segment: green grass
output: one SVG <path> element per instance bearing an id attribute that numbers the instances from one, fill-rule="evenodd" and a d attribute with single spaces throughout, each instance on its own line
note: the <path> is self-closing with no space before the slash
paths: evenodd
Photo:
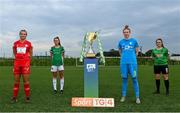
<path id="1" fill-rule="evenodd" d="M 155 85 L 152 66 L 139 66 L 139 76 L 140 92 L 142 104 L 138 105 L 135 104 L 135 98 L 131 79 L 129 78 L 128 92 L 127 96 L 127 100 L 124 104 L 119 102 L 121 94 L 121 79 L 119 71 L 119 67 L 101 67 L 99 70 L 99 88 L 100 92 L 99 97 L 110 97 L 115 98 L 115 108 L 74 108 L 70 106 L 72 97 L 83 97 L 83 67 L 65 67 L 65 81 L 64 94 L 62 95 L 56 94 L 55 96 L 52 92 L 52 85 L 51 81 L 52 77 L 49 67 L 32 67 L 32 73 L 30 78 L 31 92 L 31 103 L 25 105 L 24 98 L 24 93 L 22 81 L 18 98 L 18 103 L 12 104 L 10 103 L 10 99 L 12 95 L 13 84 L 13 80 L 12 67 L 0 67 L 0 111 L 3 112 L 10 111 L 8 112 L 19 111 L 36 112 L 40 111 L 43 112 L 52 111 L 50 112 L 62 111 L 66 112 L 73 111 L 102 111 L 106 112 L 107 111 L 111 112 L 116 111 L 116 112 L 123 111 L 135 112 L 144 111 L 157 111 L 155 112 L 162 111 L 180 111 L 180 70 L 180 66 L 170 66 L 170 93 L 169 97 L 165 96 L 165 92 L 163 79 L 161 79 L 161 95 L 153 95 L 152 93 L 155 89 Z"/>

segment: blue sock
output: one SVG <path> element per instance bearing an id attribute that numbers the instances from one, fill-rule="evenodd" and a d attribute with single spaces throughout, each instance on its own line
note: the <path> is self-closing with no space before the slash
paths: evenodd
<path id="1" fill-rule="evenodd" d="M 139 98 L 139 86 L 137 78 L 133 78 L 133 85 L 136 97 L 137 98 Z"/>
<path id="2" fill-rule="evenodd" d="M 128 85 L 127 81 L 128 83 L 128 78 L 123 78 L 122 81 L 122 96 L 126 96 L 127 88 L 127 83 Z"/>

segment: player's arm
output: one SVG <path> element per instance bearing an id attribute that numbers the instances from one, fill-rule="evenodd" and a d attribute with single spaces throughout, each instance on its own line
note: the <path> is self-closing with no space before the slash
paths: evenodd
<path id="1" fill-rule="evenodd" d="M 139 45 L 137 41 L 135 39 L 135 48 L 136 56 L 138 56 L 139 52 Z"/>
<path id="2" fill-rule="evenodd" d="M 31 59 L 32 58 L 33 52 L 33 47 L 31 47 L 29 52 L 30 54 Z"/>
<path id="3" fill-rule="evenodd" d="M 64 51 L 62 54 L 63 59 L 64 59 L 65 53 Z"/>
<path id="4" fill-rule="evenodd" d="M 52 59 L 52 52 L 50 52 L 50 59 Z"/>
<path id="5" fill-rule="evenodd" d="M 135 52 L 136 50 L 136 56 L 138 56 L 139 52 L 139 48 L 137 46 Z"/>
<path id="6" fill-rule="evenodd" d="M 13 54 L 15 57 L 16 52 L 15 48 L 13 46 Z"/>
<path id="7" fill-rule="evenodd" d="M 121 57 L 121 49 L 119 47 L 119 54 Z"/>
<path id="8" fill-rule="evenodd" d="M 168 49 L 166 49 L 165 55 L 169 61 L 170 57 L 168 51 Z"/>
<path id="9" fill-rule="evenodd" d="M 121 55 L 122 50 L 120 49 L 122 49 L 121 44 L 119 41 L 118 45 L 118 49 L 120 57 Z"/>
<path id="10" fill-rule="evenodd" d="M 154 55 L 153 48 L 151 54 L 150 58 L 153 59 L 155 58 L 155 53 Z"/>
<path id="11" fill-rule="evenodd" d="M 51 46 L 50 53 L 50 58 L 52 61 L 52 56 L 53 56 L 52 52 L 52 48 Z"/>
<path id="12" fill-rule="evenodd" d="M 13 53 L 14 57 L 16 53 L 16 49 L 14 44 L 13 46 Z"/>
<path id="13" fill-rule="evenodd" d="M 62 56 L 64 60 L 65 55 L 65 51 L 63 46 L 62 52 Z"/>

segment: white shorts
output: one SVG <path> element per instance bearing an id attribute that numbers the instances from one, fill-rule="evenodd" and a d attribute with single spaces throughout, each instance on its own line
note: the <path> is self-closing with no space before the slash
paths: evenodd
<path id="1" fill-rule="evenodd" d="M 55 72 L 62 71 L 64 70 L 64 66 L 63 65 L 57 66 L 53 66 L 55 65 L 51 66 L 51 72 Z"/>

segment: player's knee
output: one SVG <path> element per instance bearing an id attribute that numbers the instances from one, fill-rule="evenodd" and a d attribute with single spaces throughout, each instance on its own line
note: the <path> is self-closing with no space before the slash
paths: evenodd
<path id="1" fill-rule="evenodd" d="M 62 75 L 60 75 L 60 79 L 64 78 L 64 76 Z"/>
<path id="2" fill-rule="evenodd" d="M 128 75 L 126 74 L 121 74 L 122 79 L 127 79 L 128 77 Z"/>
<path id="3" fill-rule="evenodd" d="M 57 78 L 57 75 L 53 75 L 53 78 Z"/>
<path id="4" fill-rule="evenodd" d="M 132 82 L 136 83 L 138 81 L 136 77 L 131 79 L 134 81 Z"/>
<path id="5" fill-rule="evenodd" d="M 122 78 L 122 82 L 123 84 L 128 82 L 128 78 L 124 78 L 126 77 Z"/>
<path id="6" fill-rule="evenodd" d="M 53 72 L 53 77 L 56 78 L 57 78 L 57 72 Z"/>
<path id="7" fill-rule="evenodd" d="M 29 81 L 24 81 L 24 84 L 29 84 Z"/>
<path id="8" fill-rule="evenodd" d="M 123 81 L 124 80 L 127 80 L 128 78 L 128 76 L 122 76 Z"/>
<path id="9" fill-rule="evenodd" d="M 156 80 L 160 80 L 160 76 L 158 75 L 156 75 L 155 78 Z"/>
<path id="10" fill-rule="evenodd" d="M 137 79 L 137 76 L 132 76 L 133 81 L 135 79 Z"/>
<path id="11" fill-rule="evenodd" d="M 157 77 L 154 79 L 159 80 L 160 80 L 160 77 Z"/>
<path id="12" fill-rule="evenodd" d="M 25 84 L 29 84 L 29 79 L 24 79 L 23 82 Z"/>
<path id="13" fill-rule="evenodd" d="M 168 80 L 168 76 L 166 75 L 163 76 L 164 80 Z"/>
<path id="14" fill-rule="evenodd" d="M 21 81 L 16 81 L 15 79 L 14 83 L 17 84 L 21 83 L 19 82 Z"/>
<path id="15" fill-rule="evenodd" d="M 57 75 L 55 78 L 53 75 L 53 79 L 57 79 Z"/>
<path id="16" fill-rule="evenodd" d="M 14 83 L 20 83 L 20 79 L 14 79 Z"/>

